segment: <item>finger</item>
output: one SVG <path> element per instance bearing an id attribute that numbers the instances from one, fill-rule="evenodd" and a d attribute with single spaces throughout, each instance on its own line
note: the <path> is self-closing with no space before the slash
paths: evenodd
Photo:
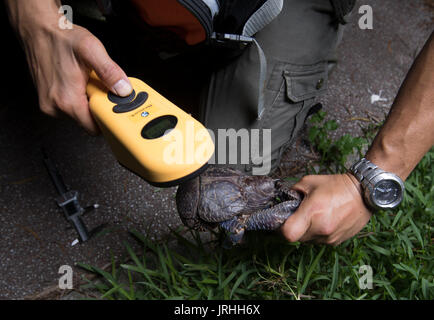
<path id="1" fill-rule="evenodd" d="M 73 116 L 80 125 L 91 135 L 98 135 L 100 131 L 92 115 L 88 106 L 88 101 L 86 96 L 84 94 L 79 100 L 75 106 L 72 111 L 73 112 Z"/>
<path id="2" fill-rule="evenodd" d="M 311 218 L 309 213 L 310 211 L 310 206 L 308 202 L 304 200 L 299 207 L 285 222 L 281 229 L 283 235 L 288 241 L 293 242 L 299 241 L 308 231 L 310 227 L 311 223 Z"/>
<path id="3" fill-rule="evenodd" d="M 304 176 L 304 177 L 291 187 L 291 189 L 302 193 L 305 195 L 309 193 L 312 188 L 312 176 Z M 315 177 L 318 178 L 318 176 Z"/>
<path id="4" fill-rule="evenodd" d="M 87 36 L 78 46 L 77 52 L 79 56 L 89 68 L 94 70 L 100 79 L 110 91 L 120 96 L 125 96 L 130 95 L 133 89 L 129 80 L 125 73 L 110 57 L 101 42 L 95 37 L 91 36 Z"/>
<path id="5" fill-rule="evenodd" d="M 49 106 L 43 105 L 45 104 L 40 104 L 40 108 L 41 112 L 51 117 L 55 118 L 59 118 L 61 114 L 60 114 L 56 108 Z"/>
<path id="6" fill-rule="evenodd" d="M 54 104 L 50 99 L 46 98 L 42 90 L 38 90 L 38 101 L 41 112 L 49 116 L 55 118 L 59 118 L 60 114 Z"/>
<path id="7" fill-rule="evenodd" d="M 327 243 L 327 237 L 325 236 L 315 235 L 310 229 L 311 229 L 310 227 L 307 231 L 298 241 L 303 242 L 309 242 L 317 244 L 322 243 Z"/>

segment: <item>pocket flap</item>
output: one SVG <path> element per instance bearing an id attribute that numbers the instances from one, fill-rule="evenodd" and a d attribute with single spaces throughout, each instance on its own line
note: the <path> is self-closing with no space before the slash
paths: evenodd
<path id="1" fill-rule="evenodd" d="M 291 65 L 286 68 L 284 72 L 284 76 L 286 81 L 287 95 L 290 100 L 294 102 L 299 102 L 323 94 L 327 89 L 328 77 L 326 63 L 322 62 L 314 65 L 306 66 L 299 66 Z"/>

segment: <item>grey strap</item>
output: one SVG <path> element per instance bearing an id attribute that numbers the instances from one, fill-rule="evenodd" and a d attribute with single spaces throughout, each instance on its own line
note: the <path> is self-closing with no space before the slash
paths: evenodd
<path id="1" fill-rule="evenodd" d="M 259 75 L 258 96 L 257 115 L 257 119 L 260 120 L 263 114 L 265 107 L 264 94 L 267 69 L 267 62 L 266 57 L 260 45 L 253 36 L 271 22 L 275 18 L 279 15 L 283 7 L 283 0 L 268 0 L 249 18 L 244 26 L 242 35 L 228 34 L 221 34 L 213 33 L 211 38 L 219 42 L 230 41 L 235 41 L 247 43 L 253 43 L 257 49 L 259 58 Z"/>
<path id="2" fill-rule="evenodd" d="M 280 14 L 283 8 L 283 0 L 268 0 L 249 18 L 244 26 L 242 34 L 243 36 L 251 38 L 258 51 L 260 65 L 259 76 L 258 95 L 257 118 L 259 121 L 263 114 L 265 107 L 264 94 L 267 69 L 267 63 L 265 55 L 261 47 L 256 39 L 252 38 L 254 34 L 261 30 Z"/>
<path id="3" fill-rule="evenodd" d="M 252 38 L 253 42 L 254 43 L 256 47 L 258 52 L 260 65 L 258 66 L 260 67 L 259 74 L 258 98 L 257 115 L 257 119 L 260 120 L 263 114 L 265 107 L 265 103 L 264 98 L 265 94 L 264 89 L 265 91 L 265 85 L 267 70 L 267 64 L 266 57 L 261 47 L 257 41 L 255 40 L 257 39 Z"/>
<path id="4" fill-rule="evenodd" d="M 258 99 L 257 114 L 257 118 L 260 119 L 263 113 L 264 109 L 264 94 L 266 75 L 267 67 L 267 63 L 265 55 L 262 49 L 257 41 L 253 37 L 247 36 L 243 36 L 232 34 L 222 34 L 214 32 L 211 36 L 211 38 L 218 42 L 233 41 L 238 42 L 249 43 L 253 43 L 256 47 L 258 52 L 260 68 L 259 73 Z"/>
<path id="5" fill-rule="evenodd" d="M 243 30 L 242 35 L 247 36 L 252 36 L 262 29 L 268 24 L 275 18 L 279 15 L 283 8 L 283 0 L 268 0 L 249 18 L 244 26 Z"/>
<path id="6" fill-rule="evenodd" d="M 216 0 L 201 0 L 209 7 L 211 14 L 212 18 L 213 18 L 218 14 L 220 9 L 219 2 Z"/>

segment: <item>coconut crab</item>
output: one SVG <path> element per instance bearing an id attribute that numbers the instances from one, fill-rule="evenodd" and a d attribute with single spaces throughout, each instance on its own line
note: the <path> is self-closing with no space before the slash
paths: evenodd
<path id="1" fill-rule="evenodd" d="M 267 176 L 249 176 L 233 169 L 213 166 L 199 176 L 180 185 L 176 195 L 176 201 L 178 212 L 183 223 L 194 230 L 202 231 L 219 227 L 227 232 L 227 243 L 232 245 L 241 243 L 245 232 L 249 230 L 274 230 L 280 227 L 286 220 L 298 207 L 303 197 L 298 192 L 291 190 L 289 184 L 285 181 L 273 179 Z"/>

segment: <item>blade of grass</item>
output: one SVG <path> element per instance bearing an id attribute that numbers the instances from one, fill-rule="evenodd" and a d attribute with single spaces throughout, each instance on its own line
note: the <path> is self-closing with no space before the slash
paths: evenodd
<path id="1" fill-rule="evenodd" d="M 235 292 L 238 288 L 241 283 L 252 273 L 256 271 L 254 270 L 251 270 L 244 272 L 236 281 L 231 291 L 230 296 L 229 298 L 232 299 L 232 297 Z"/>
<path id="2" fill-rule="evenodd" d="M 335 260 L 333 268 L 332 280 L 328 297 L 332 297 L 334 292 L 335 292 L 338 280 L 339 270 L 339 257 L 336 251 L 335 250 L 334 255 Z"/>
<path id="3" fill-rule="evenodd" d="M 321 250 L 318 254 L 313 262 L 310 266 L 303 281 L 303 284 L 301 290 L 299 291 L 299 295 L 303 294 L 309 282 L 311 276 L 313 272 L 325 250 L 325 246 L 323 246 Z"/>

